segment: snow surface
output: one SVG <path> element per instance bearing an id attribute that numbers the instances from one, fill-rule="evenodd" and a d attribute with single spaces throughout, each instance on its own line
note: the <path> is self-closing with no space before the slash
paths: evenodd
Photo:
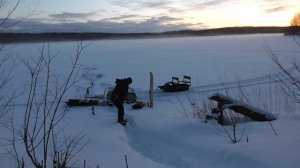
<path id="1" fill-rule="evenodd" d="M 276 83 L 278 75 L 265 47 L 270 47 L 280 60 L 285 61 L 299 56 L 300 47 L 296 45 L 292 38 L 278 34 L 259 34 L 249 35 L 177 38 L 122 40 L 105 40 L 93 42 L 84 52 L 79 63 L 79 83 L 68 92 L 65 98 L 83 98 L 86 89 L 93 80 L 95 86 L 93 90 L 93 94 L 103 94 L 106 88 L 113 86 L 116 78 L 133 77 L 133 82 L 132 86 L 136 91 L 139 100 L 148 102 L 149 72 L 154 74 L 155 87 L 170 81 L 172 76 L 176 76 L 180 78 L 184 75 L 192 76 L 192 86 L 189 91 L 177 93 L 163 93 L 156 89 L 154 96 L 154 109 L 146 107 L 139 110 L 133 110 L 130 105 L 125 105 L 126 117 L 129 121 L 126 127 L 117 124 L 116 108 L 108 106 L 95 106 L 96 115 L 92 115 L 91 107 L 72 107 L 63 122 L 63 130 L 69 135 L 84 134 L 90 143 L 75 157 L 73 167 L 83 167 L 83 160 L 86 160 L 88 167 L 115 168 L 125 167 L 125 155 L 127 156 L 129 168 L 226 168 L 299 168 L 300 148 L 300 115 L 298 110 L 292 113 L 277 112 L 278 119 L 271 122 L 277 132 L 276 136 L 269 124 L 265 122 L 250 122 L 246 124 L 246 132 L 241 142 L 234 144 L 224 134 L 221 127 L 214 120 L 204 123 L 191 117 L 184 115 L 183 104 L 189 106 L 187 99 L 190 95 L 205 99 L 217 92 L 241 87 L 245 89 L 258 86 L 270 88 L 270 83 Z M 76 42 L 55 42 L 50 44 L 51 52 L 60 54 L 53 68 L 57 74 L 64 73 L 68 67 Z M 39 48 L 44 44 L 38 43 L 27 43 L 7 46 L 22 59 L 27 59 L 39 55 Z M 13 85 L 16 91 L 27 93 L 28 74 L 20 62 L 14 70 Z M 1 167 L 15 167 L 15 162 L 9 155 L 1 154 L 0 159 Z M 23 113 L 25 106 L 25 98 L 22 94 L 16 100 L 15 111 L 18 119 L 18 113 Z M 250 92 L 254 99 L 259 99 L 254 92 Z M 1 136 L 8 134 L 4 129 Z M 67 106 L 63 104 L 61 109 Z"/>

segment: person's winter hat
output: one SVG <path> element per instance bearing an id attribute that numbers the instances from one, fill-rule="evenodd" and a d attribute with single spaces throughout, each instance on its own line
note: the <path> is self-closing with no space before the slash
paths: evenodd
<path id="1" fill-rule="evenodd" d="M 126 80 L 128 84 L 131 84 L 132 82 L 132 78 L 130 77 L 129 76 Z"/>

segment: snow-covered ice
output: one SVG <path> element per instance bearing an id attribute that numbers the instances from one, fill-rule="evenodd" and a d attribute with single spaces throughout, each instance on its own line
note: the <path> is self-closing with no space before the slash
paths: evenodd
<path id="1" fill-rule="evenodd" d="M 219 36 L 178 38 L 119 40 L 102 40 L 92 42 L 84 52 L 79 61 L 79 81 L 66 95 L 65 99 L 72 98 L 83 98 L 86 89 L 93 80 L 94 84 L 93 94 L 103 94 L 106 88 L 113 86 L 116 78 L 133 77 L 133 82 L 132 86 L 136 91 L 139 100 L 148 102 L 149 72 L 154 72 L 154 86 L 156 87 L 170 81 L 172 76 L 176 76 L 180 78 L 184 75 L 192 76 L 192 85 L 189 91 L 176 93 L 163 93 L 155 88 L 153 109 L 146 107 L 139 110 L 133 110 L 130 105 L 125 105 L 125 116 L 129 119 L 127 127 L 120 126 L 116 121 L 117 117 L 116 108 L 108 106 L 95 106 L 95 115 L 92 115 L 91 107 L 72 107 L 63 121 L 63 129 L 66 134 L 76 135 L 82 133 L 89 142 L 79 154 L 74 159 L 74 167 L 83 167 L 83 160 L 86 160 L 87 167 L 114 168 L 125 167 L 125 154 L 130 168 L 236 168 L 295 168 L 299 167 L 300 149 L 300 114 L 297 108 L 294 113 L 279 112 L 277 115 L 278 119 L 271 122 L 278 134 L 275 135 L 270 125 L 265 122 L 250 122 L 246 124 L 246 133 L 241 142 L 235 144 L 231 143 L 222 130 L 221 126 L 214 121 L 205 123 L 183 115 L 182 103 L 188 105 L 187 96 L 194 95 L 206 99 L 217 91 L 222 93 L 224 87 L 231 88 L 243 87 L 248 88 L 259 85 L 265 85 L 278 79 L 276 68 L 268 54 L 266 48 L 270 47 L 280 60 L 286 61 L 300 55 L 300 49 L 292 38 L 281 34 L 258 34 L 252 35 Z M 51 52 L 59 54 L 53 68 L 55 73 L 60 74 L 67 70 L 77 42 L 52 42 L 50 46 Z M 38 43 L 8 45 L 21 59 L 28 59 L 39 55 L 39 48 L 44 44 Z M 29 76 L 21 62 L 15 67 L 12 81 L 15 91 L 26 92 Z M 0 158 L 1 167 L 14 167 L 16 162 L 8 155 L 2 154 Z M 22 113 L 25 107 L 25 95 L 21 95 L 16 100 L 15 114 Z M 2 131 L 2 137 L 9 133 Z M 60 108 L 66 107 L 64 103 Z"/>

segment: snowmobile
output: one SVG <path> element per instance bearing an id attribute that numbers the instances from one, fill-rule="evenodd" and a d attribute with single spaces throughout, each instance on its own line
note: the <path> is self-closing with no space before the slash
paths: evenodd
<path id="1" fill-rule="evenodd" d="M 168 82 L 161 86 L 157 86 L 163 91 L 168 92 L 176 92 L 189 90 L 189 88 L 191 85 L 191 77 L 189 76 L 184 75 L 182 81 L 180 81 L 178 77 L 172 77 L 172 81 Z"/>

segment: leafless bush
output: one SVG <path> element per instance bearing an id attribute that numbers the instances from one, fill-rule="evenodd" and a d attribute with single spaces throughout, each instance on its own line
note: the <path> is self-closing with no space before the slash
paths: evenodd
<path id="1" fill-rule="evenodd" d="M 229 138 L 230 139 L 232 143 L 237 143 L 241 141 L 245 134 L 246 124 L 247 120 L 246 117 L 231 110 L 223 110 L 222 112 L 223 122 L 222 129 L 225 134 L 225 136 Z M 242 124 L 243 125 L 241 129 L 238 124 Z"/>
<path id="2" fill-rule="evenodd" d="M 19 22 L 13 23 L 15 24 L 7 23 L 9 18 L 11 17 L 11 16 L 16 10 L 20 4 L 21 0 L 17 0 L 13 6 L 12 5 L 11 9 L 7 9 L 5 10 L 8 10 L 7 15 L 2 18 L 0 22 L 0 32 L 2 32 L 8 28 L 13 26 L 14 25 L 15 25 Z M 6 0 L 0 0 L 0 10 L 4 10 L 6 6 L 6 8 L 7 8 L 8 1 Z"/>
<path id="3" fill-rule="evenodd" d="M 216 107 L 216 103 L 210 100 L 202 98 L 199 96 L 192 96 L 191 94 L 187 96 L 187 101 L 185 102 L 181 100 L 179 100 L 181 106 L 183 110 L 183 113 L 184 117 L 191 118 L 198 120 L 202 122 L 207 122 L 207 120 L 212 119 L 217 119 L 220 124 L 220 131 L 224 136 L 229 138 L 230 139 L 232 143 L 237 143 L 241 141 L 241 140 L 245 135 L 246 124 L 247 120 L 243 115 L 236 113 L 231 110 L 225 109 L 220 109 L 219 113 L 218 114 L 212 113 L 213 109 L 216 109 L 213 107 Z M 230 92 L 231 91 L 226 92 L 229 94 Z"/>
<path id="4" fill-rule="evenodd" d="M 16 96 L 10 83 L 12 75 L 13 68 L 15 64 L 11 57 L 9 62 L 9 56 L 1 55 L 1 50 L 0 53 L 0 74 L 1 72 L 0 79 L 0 119 L 4 117 L 5 117 L 6 113 L 7 115 L 9 104 L 10 106 L 12 102 Z"/>
<path id="5" fill-rule="evenodd" d="M 187 96 L 187 103 L 185 103 L 181 100 L 179 100 L 181 108 L 183 109 L 183 113 L 184 117 L 190 118 L 191 117 L 202 122 L 206 122 L 206 115 L 210 113 L 212 107 L 212 103 L 209 101 L 199 97 L 191 94 Z"/>
<path id="6" fill-rule="evenodd" d="M 1 72 L 0 79 L 0 119 L 4 117 L 7 113 L 7 109 L 9 105 L 15 96 L 10 93 L 9 83 L 11 78 L 11 74 L 14 66 L 10 61 L 11 55 L 8 54 L 8 52 L 3 44 L 0 44 L 0 74 Z M 8 9 L 9 12 L 1 19 L 0 17 L 0 33 L 1 33 L 9 27 L 14 26 L 12 25 L 7 23 L 7 21 L 10 17 L 16 10 L 20 3 L 20 0 L 18 0 L 12 8 L 13 9 Z M 0 0 L 0 10 L 3 10 L 7 8 L 8 1 L 4 0 Z"/>
<path id="7" fill-rule="evenodd" d="M 36 10 L 36 6 L 31 9 L 33 10 L 28 10 L 28 12 L 27 13 L 22 15 L 22 17 L 18 17 L 18 19 L 12 19 L 12 17 L 17 10 L 20 6 L 23 1 L 24 0 L 0 0 L 0 9 L 1 11 L 5 11 L 6 15 L 2 16 L 0 16 L 0 33 L 1 33 L 10 28 L 15 26 L 26 19 L 27 19 L 34 14 Z"/>
<path id="8" fill-rule="evenodd" d="M 2 127 L 4 127 L 12 133 L 10 134 L 6 134 L 2 136 L 1 137 L 1 147 L 3 148 L 7 155 L 11 156 L 15 161 L 18 168 L 24 168 L 25 166 L 23 157 L 20 157 L 23 155 L 19 153 L 21 151 L 17 149 L 21 148 L 18 145 L 21 140 L 20 138 L 20 134 L 16 127 L 15 123 L 16 119 L 14 113 L 14 111 L 8 114 L 11 114 L 11 116 L 5 118 L 6 120 L 1 123 Z M 11 137 L 8 136 L 11 135 Z"/>
<path id="9" fill-rule="evenodd" d="M 227 109 L 230 104 L 225 104 L 218 102 L 219 103 L 214 103 L 214 108 L 211 108 L 211 111 L 210 116 L 214 116 L 212 118 L 216 119 L 220 125 L 220 127 L 219 131 L 233 143 L 237 143 L 241 141 L 245 135 L 247 122 L 251 120 L 247 117 L 232 110 L 231 109 Z M 248 102 L 249 100 L 248 94 L 247 90 L 243 89 L 242 90 L 242 86 L 238 86 L 238 87 L 234 89 L 224 88 L 224 93 L 225 93 L 227 97 L 237 97 L 237 99 L 241 102 Z"/>
<path id="10" fill-rule="evenodd" d="M 274 52 L 270 46 L 266 46 L 266 51 L 269 55 L 273 61 L 277 68 L 279 75 L 278 80 L 280 85 L 280 89 L 284 92 L 279 96 L 284 97 L 283 101 L 281 98 L 282 103 L 286 106 L 284 108 L 286 112 L 291 112 L 295 111 L 295 105 L 300 103 L 300 79 L 299 81 L 300 75 L 300 67 L 299 60 L 297 60 L 296 56 L 289 60 L 285 59 L 284 61 L 279 59 L 278 55 Z M 298 47 L 300 47 L 299 38 L 299 36 L 293 36 L 295 42 Z"/>
<path id="11" fill-rule="evenodd" d="M 11 80 L 12 76 L 12 72 L 15 66 L 15 60 L 13 56 L 9 51 L 9 50 L 5 44 L 0 44 L 0 99 L 0 119 L 4 117 L 8 111 L 8 107 L 16 97 L 16 93 L 11 90 L 13 90 L 9 83 Z M 13 16 L 16 12 L 20 6 L 23 0 L 0 0 L 0 11 L 2 11 L 2 15 L 0 17 L 0 33 L 4 32 L 8 29 L 13 27 L 31 16 L 35 13 L 35 8 L 31 8 L 34 10 L 28 10 L 28 13 L 23 15 L 22 17 L 18 17 L 18 19 L 12 19 Z"/>
<path id="12" fill-rule="evenodd" d="M 29 71 L 31 80 L 29 86 L 26 107 L 22 124 L 20 129 L 16 129 L 13 122 L 9 128 L 13 135 L 11 141 L 11 149 L 18 149 L 16 144 L 15 137 L 19 137 L 26 151 L 26 155 L 21 157 L 19 152 L 17 150 L 13 150 L 12 155 L 17 161 L 19 167 L 29 160 L 32 165 L 37 168 L 55 167 L 56 168 L 64 168 L 68 166 L 75 155 L 85 146 L 87 142 L 83 142 L 84 138 L 84 135 L 70 136 L 65 134 L 62 128 L 62 124 L 65 116 L 68 111 L 68 108 L 61 109 L 61 105 L 63 101 L 63 97 L 66 93 L 76 82 L 76 68 L 79 58 L 83 51 L 87 46 L 80 42 L 77 45 L 74 59 L 70 67 L 70 71 L 63 76 L 55 74 L 52 68 L 57 54 L 52 55 L 50 51 L 49 44 L 40 50 L 40 55 L 37 60 L 31 62 L 23 61 Z"/>
<path id="13" fill-rule="evenodd" d="M 295 103 L 299 104 L 300 102 L 300 66 L 299 62 L 295 57 L 288 62 L 287 64 L 283 63 L 283 61 L 279 60 L 278 56 L 274 53 L 270 47 L 267 47 L 267 51 L 270 56 L 277 67 L 279 71 L 280 76 L 279 78 L 281 86 L 281 88 L 287 97 L 291 99 Z M 298 46 L 300 46 L 296 39 L 295 41 L 296 41 Z"/>
<path id="14" fill-rule="evenodd" d="M 263 85 L 259 85 L 248 89 L 253 94 L 249 94 L 249 102 L 247 103 L 254 104 L 259 108 L 261 108 L 261 109 L 272 113 L 278 115 L 281 113 L 291 113 L 295 111 L 295 104 L 294 100 L 285 93 L 281 80 L 280 80 L 276 79 L 270 80 L 270 82 Z"/>

